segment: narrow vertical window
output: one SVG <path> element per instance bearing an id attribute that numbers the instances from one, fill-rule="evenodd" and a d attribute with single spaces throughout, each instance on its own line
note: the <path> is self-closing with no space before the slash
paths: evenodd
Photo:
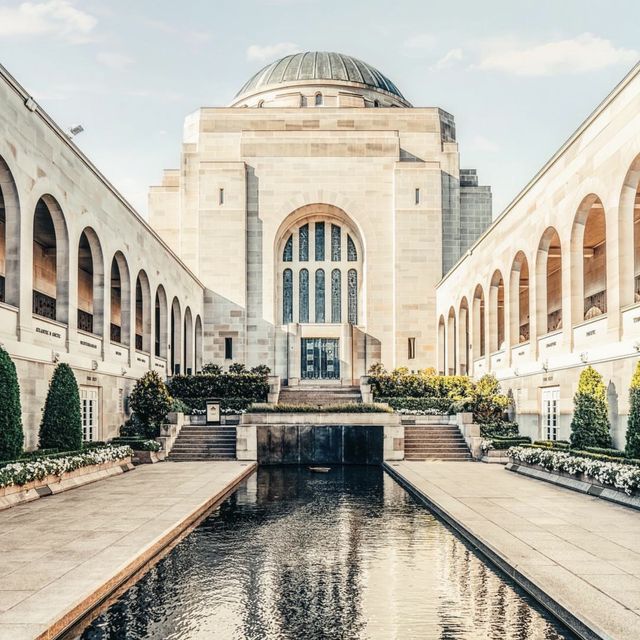
<path id="1" fill-rule="evenodd" d="M 412 360 L 415 359 L 416 355 L 415 346 L 415 337 L 409 337 L 408 340 L 408 359 Z"/>
<path id="2" fill-rule="evenodd" d="M 224 188 L 220 188 L 219 191 L 219 205 L 223 205 L 224 203 Z"/>
<path id="3" fill-rule="evenodd" d="M 325 222 L 315 222 L 315 261 L 325 261 Z"/>
<path id="4" fill-rule="evenodd" d="M 420 200 L 421 196 L 420 192 L 420 188 L 415 188 L 415 204 L 418 205 L 420 204 Z"/>
<path id="5" fill-rule="evenodd" d="M 285 244 L 283 252 L 283 262 L 292 262 L 293 258 L 293 237 L 294 236 L 290 235 Z"/>
<path id="6" fill-rule="evenodd" d="M 348 261 L 357 261 L 357 251 L 355 245 L 350 235 L 347 235 L 347 257 Z"/>
<path id="7" fill-rule="evenodd" d="M 333 269 L 331 276 L 331 323 L 341 323 L 341 305 L 342 301 L 341 294 L 341 271 L 338 269 Z"/>
<path id="8" fill-rule="evenodd" d="M 299 261 L 309 261 L 309 227 L 308 223 L 300 227 L 299 232 Z"/>
<path id="9" fill-rule="evenodd" d="M 233 339 L 230 337 L 225 337 L 225 360 L 229 360 L 233 359 Z"/>
<path id="10" fill-rule="evenodd" d="M 325 323 L 325 273 L 323 269 L 317 269 L 315 276 L 315 323 Z"/>
<path id="11" fill-rule="evenodd" d="M 301 107 L 306 107 L 307 105 L 307 97 L 303 95 L 302 94 L 300 103 Z"/>
<path id="12" fill-rule="evenodd" d="M 358 282 L 357 271 L 354 269 L 349 269 L 347 278 L 348 290 L 348 321 L 350 324 L 357 325 L 358 321 Z"/>
<path id="13" fill-rule="evenodd" d="M 309 273 L 307 269 L 302 269 L 299 273 L 299 323 L 309 323 Z"/>
<path id="14" fill-rule="evenodd" d="M 331 260 L 335 262 L 341 261 L 341 229 L 338 225 L 332 224 L 331 227 Z"/>
<path id="15" fill-rule="evenodd" d="M 315 105 L 317 106 L 321 106 L 323 103 L 323 97 L 321 93 L 317 93 L 315 96 Z"/>
<path id="16" fill-rule="evenodd" d="M 293 322 L 293 294 L 292 269 L 285 269 L 283 273 L 283 324 L 287 324 Z"/>

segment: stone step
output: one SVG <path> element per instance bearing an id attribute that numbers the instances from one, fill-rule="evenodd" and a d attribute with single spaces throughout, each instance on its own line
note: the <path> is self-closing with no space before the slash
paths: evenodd
<path id="1" fill-rule="evenodd" d="M 184 440 L 206 440 L 235 441 L 236 437 L 236 434 L 222 435 L 198 434 L 192 435 L 181 435 L 175 440 L 178 442 Z"/>
<path id="2" fill-rule="evenodd" d="M 436 450 L 440 451 L 455 450 L 467 450 L 467 446 L 466 443 L 458 443 L 453 445 L 431 444 L 407 444 L 405 441 L 405 450 L 423 450 L 427 451 Z"/>
<path id="3" fill-rule="evenodd" d="M 181 454 L 170 454 L 168 458 L 169 461 L 177 462 L 188 461 L 202 461 L 231 460 L 235 460 L 235 456 L 206 454 L 205 455 L 195 454 L 189 454 L 185 455 Z"/>
<path id="4" fill-rule="evenodd" d="M 441 461 L 454 462 L 471 461 L 472 459 L 468 453 L 467 455 L 453 455 L 445 456 L 447 455 L 436 456 L 408 455 L 405 456 L 405 459 L 409 461 Z"/>

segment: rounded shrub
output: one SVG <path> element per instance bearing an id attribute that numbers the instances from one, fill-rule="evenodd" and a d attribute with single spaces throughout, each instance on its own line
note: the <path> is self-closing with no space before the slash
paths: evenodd
<path id="1" fill-rule="evenodd" d="M 625 452 L 628 457 L 633 458 L 640 458 L 640 362 L 638 362 L 632 379 L 629 391 L 629 412 L 626 436 L 626 445 Z"/>
<path id="2" fill-rule="evenodd" d="M 606 396 L 606 390 L 602 376 L 592 367 L 588 366 L 582 372 L 579 379 L 578 389 L 574 397 L 574 411 L 571 426 L 571 434 L 570 441 L 572 449 L 583 449 L 587 447 L 600 447 L 609 448 L 611 444 L 610 427 L 608 416 L 608 408 Z"/>
<path id="3" fill-rule="evenodd" d="M 82 427 L 79 392 L 77 382 L 71 367 L 65 363 L 60 363 L 56 368 L 50 383 L 40 427 L 40 448 L 55 449 L 62 451 L 75 451 L 82 448 Z"/>
<path id="4" fill-rule="evenodd" d="M 159 435 L 160 425 L 166 421 L 167 415 L 172 409 L 172 399 L 165 384 L 156 371 L 149 371 L 136 382 L 129 399 L 131 407 L 135 415 L 144 436 L 148 438 L 153 438 Z"/>
<path id="5" fill-rule="evenodd" d="M 21 455 L 24 441 L 21 413 L 20 393 L 18 380 L 15 365 L 4 348 L 0 347 L 0 460 L 12 460 L 17 458 Z"/>

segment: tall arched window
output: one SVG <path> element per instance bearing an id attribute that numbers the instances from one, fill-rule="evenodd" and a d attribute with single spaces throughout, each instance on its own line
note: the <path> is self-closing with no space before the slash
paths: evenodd
<path id="1" fill-rule="evenodd" d="M 323 269 L 317 269 L 315 275 L 315 323 L 325 323 L 325 273 Z"/>
<path id="2" fill-rule="evenodd" d="M 328 323 L 337 324 L 349 322 L 357 325 L 360 289 L 361 267 L 360 255 L 362 251 L 357 234 L 352 229 L 350 224 L 335 216 L 310 215 L 301 218 L 285 230 L 279 245 L 278 254 L 280 267 L 278 279 L 282 284 L 278 292 L 283 325 L 294 322 L 305 323 Z"/>
<path id="3" fill-rule="evenodd" d="M 285 269 L 283 273 L 283 324 L 288 324 L 293 322 L 293 278 L 291 269 Z"/>
<path id="4" fill-rule="evenodd" d="M 331 275 L 331 323 L 341 323 L 341 311 L 342 299 L 341 292 L 341 273 L 339 269 L 333 269 Z"/>
<path id="5" fill-rule="evenodd" d="M 323 104 L 323 97 L 321 93 L 317 93 L 315 96 L 315 106 L 322 106 Z"/>

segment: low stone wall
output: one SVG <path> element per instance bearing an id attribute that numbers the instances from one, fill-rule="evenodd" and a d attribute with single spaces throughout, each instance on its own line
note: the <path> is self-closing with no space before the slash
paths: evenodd
<path id="1" fill-rule="evenodd" d="M 17 505 L 35 500 L 48 495 L 56 494 L 109 477 L 129 471 L 134 468 L 131 458 L 126 458 L 121 460 L 111 461 L 100 464 L 82 467 L 73 471 L 64 473 L 60 476 L 54 475 L 47 476 L 40 480 L 33 481 L 23 485 L 16 485 L 0 488 L 0 511 Z"/>
<path id="2" fill-rule="evenodd" d="M 609 485 L 603 484 L 593 478 L 582 473 L 572 474 L 560 471 L 549 471 L 540 466 L 509 459 L 505 469 L 532 478 L 541 480 L 569 489 L 611 501 L 629 507 L 640 510 L 640 495 L 636 494 L 629 495 Z"/>

